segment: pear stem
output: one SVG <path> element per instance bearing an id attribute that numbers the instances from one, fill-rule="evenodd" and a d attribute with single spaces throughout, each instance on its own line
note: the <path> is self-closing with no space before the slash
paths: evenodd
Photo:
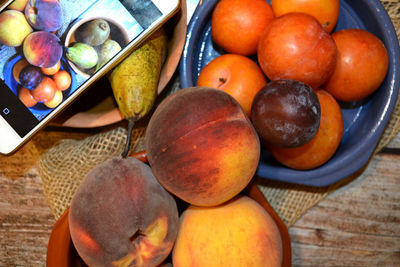
<path id="1" fill-rule="evenodd" d="M 125 148 L 122 154 L 120 155 L 124 158 L 126 158 L 128 155 L 130 151 L 132 136 L 133 129 L 135 124 L 136 120 L 133 116 L 132 118 L 128 118 L 128 130 L 126 143 Z"/>

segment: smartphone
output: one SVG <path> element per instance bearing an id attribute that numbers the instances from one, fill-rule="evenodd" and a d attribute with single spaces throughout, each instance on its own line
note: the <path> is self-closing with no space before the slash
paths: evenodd
<path id="1" fill-rule="evenodd" d="M 20 3 L 25 1 L 14 0 L 5 2 L 0 8 L 0 78 L 0 154 L 9 154 L 15 151 L 80 95 L 85 89 L 115 66 L 153 32 L 178 11 L 180 6 L 180 0 L 36 0 L 29 0 L 26 5 Z"/>

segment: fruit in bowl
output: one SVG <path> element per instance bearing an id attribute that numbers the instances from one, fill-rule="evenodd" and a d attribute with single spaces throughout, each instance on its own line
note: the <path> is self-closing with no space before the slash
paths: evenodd
<path id="1" fill-rule="evenodd" d="M 275 16 L 280 16 L 292 12 L 301 12 L 309 14 L 315 17 L 320 23 L 324 29 L 328 33 L 332 32 L 336 25 L 339 15 L 340 0 L 327 0 L 323 1 L 315 0 L 270 0 L 271 7 Z"/>
<path id="2" fill-rule="evenodd" d="M 182 214 L 180 220 L 180 227 L 172 255 L 173 262 L 173 266 L 177 267 L 196 266 L 226 266 L 281 267 L 283 254 L 282 242 L 277 225 L 266 211 L 254 200 L 246 196 L 239 195 L 233 199 L 220 205 L 211 207 L 205 207 L 189 206 Z"/>
<path id="3" fill-rule="evenodd" d="M 0 44 L 8 46 L 17 47 L 21 45 L 26 37 L 33 31 L 31 27 L 26 20 L 26 19 L 22 12 L 15 10 L 5 10 L 0 15 Z"/>
<path id="4" fill-rule="evenodd" d="M 72 25 L 65 38 L 65 46 L 66 48 L 68 61 L 72 69 L 83 77 L 87 78 L 95 72 L 124 47 L 129 42 L 129 38 L 125 28 L 115 21 L 110 18 L 96 17 L 88 17 L 79 20 Z"/>
<path id="5" fill-rule="evenodd" d="M 102 44 L 109 38 L 110 34 L 110 27 L 109 23 L 105 20 L 101 18 L 98 18 L 85 23 L 76 30 L 75 34 L 75 38 L 78 42 L 82 42 L 92 46 L 97 46 Z"/>
<path id="6" fill-rule="evenodd" d="M 274 15 L 270 6 L 265 0 L 223 0 L 218 3 L 213 11 L 211 22 L 212 28 L 212 37 L 215 43 L 230 53 L 238 54 L 247 56 L 256 54 L 259 40 L 264 30 L 270 23 L 274 16 Z"/>
<path id="7" fill-rule="evenodd" d="M 296 80 L 276 80 L 269 83 L 257 93 L 252 104 L 251 115 L 251 120 L 257 132 L 262 140 L 269 144 L 280 147 L 297 147 L 305 144 L 311 140 L 317 132 L 320 124 L 321 109 L 319 100 L 313 89 L 304 83 Z"/>
<path id="8" fill-rule="evenodd" d="M 385 46 L 380 39 L 368 31 L 360 29 L 345 29 L 333 33 L 332 36 L 338 48 L 338 61 L 332 74 L 322 87 L 332 94 L 337 100 L 350 102 L 362 100 L 371 95 L 382 83 L 386 76 L 389 65 L 388 53 Z"/>
<path id="9" fill-rule="evenodd" d="M 14 0 L 7 8 L 9 9 L 21 11 L 23 12 L 24 11 L 26 6 L 28 2 L 28 0 Z"/>
<path id="10" fill-rule="evenodd" d="M 325 90 L 316 90 L 316 94 L 318 97 L 321 108 L 321 117 L 318 130 L 313 138 L 308 142 L 298 147 L 288 148 L 278 147 L 271 144 L 264 144 L 273 157 L 279 162 L 287 167 L 299 170 L 310 170 L 319 167 L 328 161 L 336 152 L 343 136 L 343 123 L 342 112 L 338 103 L 334 97 Z"/>
<path id="11" fill-rule="evenodd" d="M 250 116 L 252 102 L 255 96 L 267 83 L 267 79 L 258 65 L 248 57 L 235 54 L 225 54 L 215 58 L 206 65 L 201 71 L 198 78 L 197 86 L 217 88 L 227 92 L 237 100 L 247 115 Z"/>
<path id="12" fill-rule="evenodd" d="M 32 65 L 28 65 L 20 71 L 18 79 L 20 84 L 24 87 L 28 89 L 33 89 L 39 85 L 43 78 L 43 74 L 40 69 L 41 68 Z"/>
<path id="13" fill-rule="evenodd" d="M 98 55 L 96 51 L 92 46 L 85 43 L 81 43 L 77 42 L 72 45 L 73 46 L 68 47 L 66 53 L 67 59 L 82 69 L 89 69 L 97 65 L 98 61 Z"/>
<path id="14" fill-rule="evenodd" d="M 29 0 L 25 8 L 25 15 L 30 25 L 35 29 L 40 31 L 44 31 L 53 32 L 58 30 L 62 25 L 62 8 L 59 0 Z"/>
<path id="15" fill-rule="evenodd" d="M 32 65 L 44 68 L 48 68 L 53 66 L 57 64 L 61 59 L 63 52 L 62 47 L 60 43 L 60 39 L 54 34 L 49 32 L 43 31 L 37 31 L 33 32 L 26 37 L 23 44 L 23 54 L 27 61 Z"/>
<path id="16" fill-rule="evenodd" d="M 313 16 L 303 13 L 289 13 L 274 19 L 266 29 L 261 37 L 258 45 L 257 58 L 261 68 L 270 80 L 283 79 L 292 79 L 301 81 L 309 85 L 314 88 L 321 86 L 330 76 L 333 72 L 336 63 L 337 53 L 336 45 L 331 35 L 324 31 L 323 27 Z"/>
<path id="17" fill-rule="evenodd" d="M 156 266 L 164 261 L 171 252 L 178 231 L 179 221 L 177 205 L 174 199 L 157 181 L 148 165 L 136 159 L 115 157 L 108 160 L 94 167 L 88 174 L 79 186 L 71 202 L 68 219 L 71 236 L 74 246 L 81 257 L 89 266 L 131 266 L 134 262 L 139 266 Z"/>
<path id="18" fill-rule="evenodd" d="M 185 201 L 198 206 L 210 206 L 219 204 L 232 198 L 245 188 L 252 178 L 256 170 L 260 156 L 260 145 L 257 133 L 237 101 L 227 93 L 222 90 L 204 87 L 193 87 L 180 90 L 168 96 L 157 108 L 151 118 L 146 131 L 146 150 L 148 159 L 154 174 L 160 183 L 169 191 Z"/>
<path id="19" fill-rule="evenodd" d="M 275 160 L 268 149 L 262 148 L 260 163 L 257 170 L 257 175 L 263 178 L 315 186 L 326 186 L 345 178 L 363 167 L 367 162 L 379 141 L 396 103 L 400 84 L 400 74 L 397 70 L 400 65 L 400 49 L 397 35 L 389 17 L 379 0 L 362 0 L 356 1 L 340 0 L 338 21 L 331 32 L 327 31 L 326 26 L 315 18 L 312 23 L 318 31 L 319 40 L 329 40 L 332 49 L 332 40 L 336 50 L 336 61 L 333 65 L 332 50 L 326 50 L 322 57 L 330 55 L 332 60 L 324 60 L 314 53 L 326 45 L 322 42 L 317 45 L 307 52 L 300 52 L 307 42 L 306 34 L 311 32 L 299 30 L 308 28 L 299 20 L 292 24 L 296 30 L 289 34 L 291 27 L 284 23 L 287 17 L 310 17 L 312 12 L 304 13 L 298 16 L 299 12 L 282 15 L 274 18 L 265 30 L 264 35 L 259 43 L 257 60 L 269 80 L 292 79 L 300 81 L 312 86 L 314 90 L 325 89 L 334 96 L 334 91 L 338 91 L 336 99 L 340 107 L 343 121 L 343 132 L 341 140 L 335 151 L 327 161 L 321 165 L 312 167 L 306 170 L 301 170 L 288 167 Z M 341 55 L 340 43 L 336 44 L 339 38 L 334 37 L 340 30 L 355 29 L 367 31 L 381 41 L 388 55 L 388 62 L 387 69 L 382 76 L 380 71 L 376 71 L 379 75 L 379 82 L 372 82 L 374 90 L 362 89 L 355 85 L 343 86 L 343 76 L 328 90 L 329 79 L 335 76 L 336 67 L 341 65 L 340 61 L 346 61 Z M 188 27 L 187 46 L 180 65 L 180 83 L 183 88 L 196 85 L 197 80 L 202 69 L 213 59 L 229 52 L 216 47 L 209 33 L 212 32 L 212 13 L 219 0 L 210 0 L 200 5 L 195 14 L 196 20 L 191 21 Z M 347 73 L 351 82 L 356 78 L 363 82 L 375 78 L 375 74 L 367 74 L 362 79 L 357 78 L 358 74 L 367 73 L 363 67 L 370 65 L 361 63 L 366 57 L 371 56 L 372 46 L 357 44 L 354 48 L 348 49 L 354 54 L 361 54 L 360 58 L 349 55 L 363 66 L 358 68 L 354 64 Z M 357 100 L 343 101 L 339 94 L 345 95 L 354 93 L 360 95 L 359 90 L 370 91 Z M 300 1 L 294 0 L 288 0 L 281 3 L 313 3 L 317 6 L 317 1 L 311 0 Z M 379 69 L 386 56 L 378 56 L 381 60 L 369 59 Z M 333 6 L 329 5 L 331 14 L 335 13 Z M 299 38 L 305 40 L 296 45 Z M 286 6 L 287 10 L 296 4 Z M 326 3 L 335 3 L 330 0 Z M 269 34 L 274 31 L 275 35 Z"/>

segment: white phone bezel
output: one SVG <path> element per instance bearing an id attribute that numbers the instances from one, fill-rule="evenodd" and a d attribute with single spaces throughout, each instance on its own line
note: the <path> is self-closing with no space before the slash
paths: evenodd
<path id="1" fill-rule="evenodd" d="M 65 107 L 69 105 L 91 84 L 109 71 L 112 67 L 116 65 L 144 40 L 148 36 L 157 29 L 179 9 L 180 5 L 180 0 L 151 0 L 163 14 L 163 16 L 159 18 L 148 28 L 144 31 L 120 52 L 119 56 L 114 58 L 104 65 L 104 67 L 93 75 L 72 94 L 69 98 L 65 100 L 28 133 L 24 137 L 20 137 L 10 124 L 0 115 L 0 154 L 9 154 L 14 152 L 33 136 L 37 132 L 62 111 Z M 15 0 L 8 0 L 0 8 L 1 12 L 10 3 Z M 4 112 L 1 109 L 0 112 Z"/>

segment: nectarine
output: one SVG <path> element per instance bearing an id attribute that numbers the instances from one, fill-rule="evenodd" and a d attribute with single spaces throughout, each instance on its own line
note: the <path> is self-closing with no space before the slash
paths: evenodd
<path id="1" fill-rule="evenodd" d="M 323 0 L 325 1 L 317 0 L 271 0 L 271 7 L 275 16 L 280 16 L 292 12 L 301 12 L 309 14 L 315 17 L 320 23 L 323 27 L 325 31 L 329 33 L 332 32 L 335 27 L 336 26 L 339 14 L 340 2 L 339 0 Z"/>
<path id="2" fill-rule="evenodd" d="M 260 38 L 257 57 L 262 70 L 270 80 L 283 79 L 291 79 L 301 81 L 316 89 L 325 82 L 330 76 L 335 68 L 337 53 L 336 45 L 331 36 L 323 29 L 321 25 L 313 16 L 303 13 L 299 13 L 293 12 L 277 17 L 273 20 Z"/>
<path id="3" fill-rule="evenodd" d="M 274 16 L 271 8 L 265 0 L 220 0 L 217 4 L 213 11 L 211 21 L 211 32 L 213 41 L 219 45 L 225 50 L 230 53 L 238 54 L 247 56 L 256 54 L 257 50 L 257 46 L 261 35 Z"/>
<path id="4" fill-rule="evenodd" d="M 31 93 L 31 90 L 29 90 L 23 87 L 22 86 L 19 90 L 18 96 L 21 102 L 27 107 L 32 107 L 38 103 L 38 101 L 34 99 L 34 98 Z"/>
<path id="5" fill-rule="evenodd" d="M 54 97 L 57 87 L 54 81 L 54 80 L 49 77 L 45 76 L 37 87 L 30 91 L 35 100 L 39 102 L 45 102 L 49 101 L 54 98 Z"/>
<path id="6" fill-rule="evenodd" d="M 201 206 L 210 206 L 219 204 L 232 198 L 245 188 L 254 175 L 258 165 L 260 154 L 260 144 L 256 131 L 236 100 L 226 92 L 214 88 L 198 87 L 193 87 L 180 90 L 170 95 L 161 102 L 150 119 L 146 132 L 146 148 L 148 159 L 154 174 L 161 184 L 169 191 L 189 203 Z"/>
<path id="7" fill-rule="evenodd" d="M 247 115 L 250 116 L 252 102 L 256 93 L 267 84 L 267 81 L 265 75 L 257 64 L 249 58 L 244 56 L 233 54 L 225 54 L 215 58 L 206 65 L 200 72 L 197 82 L 197 86 L 210 87 L 220 89 L 232 95 L 239 103 Z"/>
<path id="8" fill-rule="evenodd" d="M 59 70 L 58 72 L 53 75 L 53 79 L 55 82 L 57 86 L 57 90 L 64 91 L 68 89 L 70 87 L 72 79 L 70 74 L 65 70 Z"/>
<path id="9" fill-rule="evenodd" d="M 365 30 L 359 29 L 345 29 L 333 33 L 332 36 L 336 44 L 338 51 L 338 60 L 333 73 L 322 87 L 333 95 L 337 99 L 343 101 L 358 101 L 372 94 L 381 84 L 386 76 L 389 64 L 389 60 L 387 51 L 382 41 L 375 35 Z"/>

